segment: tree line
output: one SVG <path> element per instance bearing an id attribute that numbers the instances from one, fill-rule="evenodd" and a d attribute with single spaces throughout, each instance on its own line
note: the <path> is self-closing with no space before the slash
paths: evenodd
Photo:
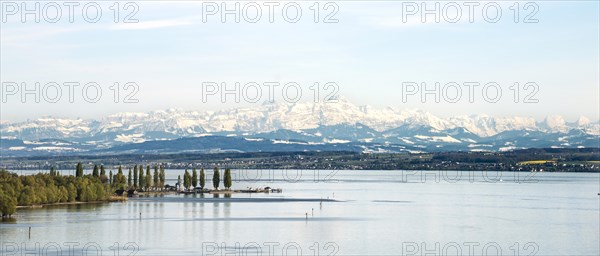
<path id="1" fill-rule="evenodd" d="M 27 206 L 45 204 L 75 202 L 108 201 L 113 193 L 114 189 L 110 184 L 103 182 L 97 177 L 90 175 L 73 176 L 71 175 L 62 175 L 52 168 L 50 173 L 40 173 L 33 175 L 21 176 L 4 170 L 0 170 L 0 213 L 2 217 L 9 217 L 16 212 L 16 206 Z M 80 174 L 78 169 L 75 174 Z"/>
<path id="2" fill-rule="evenodd" d="M 75 175 L 63 175 L 52 166 L 49 173 L 41 173 L 21 176 L 4 170 L 0 170 L 0 216 L 7 217 L 15 213 L 17 206 L 26 206 L 46 204 L 74 202 L 108 201 L 116 190 L 135 190 L 143 192 L 156 191 L 163 191 L 165 187 L 165 170 L 163 166 L 137 165 L 128 169 L 127 175 L 123 174 L 123 167 L 119 165 L 115 174 L 112 170 L 107 173 L 104 165 L 94 165 L 91 174 L 84 174 L 84 168 L 82 163 L 77 163 L 75 170 Z M 195 167 L 191 174 L 186 170 L 184 176 L 184 182 L 181 184 L 181 174 L 178 178 L 178 183 L 188 190 L 199 185 L 203 190 L 206 185 L 205 171 L 201 168 L 199 176 Z M 213 171 L 212 183 L 215 189 L 219 189 L 221 181 L 219 168 L 215 167 Z M 229 190 L 232 185 L 231 169 L 225 169 L 223 184 Z"/>
<path id="3" fill-rule="evenodd" d="M 124 175 L 122 166 L 119 166 L 115 174 L 110 170 L 108 176 L 103 165 L 98 166 L 94 165 L 91 177 L 97 177 L 103 183 L 107 183 L 116 189 L 121 189 L 125 190 L 132 189 L 140 191 L 162 191 L 165 185 L 165 171 L 163 166 L 154 165 L 152 173 L 150 165 L 145 166 L 145 173 L 144 170 L 144 165 L 136 165 L 132 168 L 128 168 L 127 176 Z M 83 177 L 83 168 L 80 162 L 78 163 L 76 169 L 76 177 Z"/>
<path id="4" fill-rule="evenodd" d="M 142 191 L 156 191 L 164 189 L 165 175 L 164 168 L 154 165 L 154 174 L 151 173 L 151 167 L 147 165 L 145 175 L 143 165 L 135 165 L 133 169 L 129 168 L 127 176 L 123 175 L 123 169 L 120 165 L 115 174 L 111 171 L 107 174 L 104 165 L 94 165 L 92 173 L 85 175 L 83 163 L 77 163 L 75 170 L 75 175 L 63 175 L 52 166 L 49 173 L 41 173 L 21 176 L 4 170 L 0 170 L 0 216 L 9 217 L 16 212 L 16 207 L 46 204 L 74 202 L 108 201 L 115 190 L 124 189 L 134 189 Z"/>
<path id="5" fill-rule="evenodd" d="M 200 174 L 198 175 L 196 168 L 193 168 L 191 173 L 186 169 L 183 176 L 183 184 L 181 179 L 181 175 L 178 176 L 178 184 L 182 185 L 185 190 L 190 190 L 190 187 L 195 188 L 199 186 L 203 191 L 206 186 L 206 181 L 205 172 L 203 168 L 200 169 Z M 212 182 L 213 188 L 218 191 L 221 181 L 221 175 L 218 167 L 214 167 L 213 171 Z M 223 184 L 226 189 L 230 191 L 232 184 L 231 170 L 228 167 L 224 172 Z"/>

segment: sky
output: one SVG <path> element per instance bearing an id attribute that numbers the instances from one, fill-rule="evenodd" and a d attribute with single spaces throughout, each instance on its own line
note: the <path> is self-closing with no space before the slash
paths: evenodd
<path id="1" fill-rule="evenodd" d="M 277 102 L 310 101 L 325 102 L 330 95 L 343 97 L 358 105 L 421 109 L 442 117 L 485 113 L 494 116 L 530 116 L 540 120 L 549 115 L 562 115 L 570 122 L 582 115 L 594 120 L 600 119 L 599 1 L 539 1 L 529 5 L 522 1 L 516 6 L 514 1 L 494 2 L 483 11 L 486 0 L 473 8 L 472 20 L 469 20 L 469 8 L 462 2 L 410 2 L 382 1 L 318 1 L 281 2 L 273 8 L 273 22 L 269 22 L 269 2 L 239 1 L 240 22 L 236 22 L 234 14 L 227 14 L 222 21 L 222 6 L 231 11 L 236 2 L 158 1 L 132 1 L 130 7 L 121 2 L 117 8 L 111 0 L 87 7 L 87 16 L 82 15 L 86 1 L 74 7 L 73 22 L 69 22 L 68 7 L 60 3 L 49 6 L 44 2 L 35 10 L 35 1 L 26 2 L 25 8 L 40 15 L 39 23 L 31 13 L 22 20 L 22 7 L 3 0 L 0 27 L 0 77 L 1 83 L 0 119 L 14 122 L 46 116 L 96 118 L 119 112 L 143 112 L 171 108 L 200 111 L 253 106 L 272 99 Z M 437 3 L 440 22 L 435 22 L 435 14 L 429 14 L 422 20 L 423 7 L 434 10 Z M 222 95 L 226 89 L 234 90 L 237 81 L 240 91 Z M 95 8 L 99 6 L 103 14 L 95 19 Z M 501 15 L 496 17 L 495 8 L 501 9 Z M 297 17 L 295 8 L 303 12 Z M 57 20 L 56 9 L 62 13 Z"/>

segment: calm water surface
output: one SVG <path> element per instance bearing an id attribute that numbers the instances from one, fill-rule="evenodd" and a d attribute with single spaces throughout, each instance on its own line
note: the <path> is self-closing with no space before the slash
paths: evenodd
<path id="1" fill-rule="evenodd" d="M 401 254 L 474 255 L 600 255 L 600 174 L 535 173 L 532 177 L 528 174 L 464 172 L 352 171 L 282 171 L 234 170 L 234 188 L 259 187 L 269 186 L 284 189 L 281 194 L 235 194 L 229 197 L 210 195 L 173 195 L 132 198 L 127 202 L 86 205 L 56 206 L 37 209 L 18 209 L 16 222 L 0 224 L 2 251 L 7 255 L 15 251 L 35 250 L 36 246 L 49 255 L 55 255 L 58 247 L 66 256 L 71 246 L 76 254 L 96 255 L 96 249 L 102 250 L 102 255 L 127 255 L 135 249 L 138 255 L 297 255 L 396 255 Z M 182 170 L 167 170 L 167 183 L 174 184 Z"/>

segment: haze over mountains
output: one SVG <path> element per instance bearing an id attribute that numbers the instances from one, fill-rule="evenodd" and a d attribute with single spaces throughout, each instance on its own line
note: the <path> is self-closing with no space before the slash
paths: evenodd
<path id="1" fill-rule="evenodd" d="M 491 151 L 538 147 L 599 147 L 600 123 L 584 117 L 569 123 L 559 116 L 550 116 L 539 122 L 529 117 L 493 117 L 486 115 L 458 116 L 441 118 L 424 111 L 393 108 L 378 109 L 368 106 L 357 106 L 343 98 L 336 103 L 319 103 L 303 102 L 294 104 L 280 103 L 267 103 L 253 108 L 240 108 L 217 111 L 188 111 L 173 109 L 143 113 L 117 113 L 98 120 L 45 117 L 18 123 L 12 123 L 5 120 L 0 123 L 3 156 L 62 154 L 150 153 L 250 151 L 342 150 L 368 152 L 415 152 L 449 150 Z"/>

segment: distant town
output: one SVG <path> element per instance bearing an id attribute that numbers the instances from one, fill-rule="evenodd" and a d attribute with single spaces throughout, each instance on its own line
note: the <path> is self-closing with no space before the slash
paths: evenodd
<path id="1" fill-rule="evenodd" d="M 112 155 L 64 156 L 32 157 L 5 157 L 1 159 L 0 168 L 10 170 L 35 170 L 46 171 L 53 167 L 59 170 L 71 170 L 74 165 L 81 161 L 85 166 L 94 163 L 101 163 L 109 168 L 115 168 L 120 165 L 133 165 L 137 164 L 162 166 L 166 169 L 178 169 L 201 168 L 212 169 L 213 167 L 237 169 L 284 169 L 365 170 L 468 170 L 511 171 L 538 172 L 600 172 L 600 148 L 592 148 L 570 149 L 546 148 L 548 149 L 529 149 L 501 152 L 442 152 L 413 154 L 405 153 L 380 153 L 376 154 L 349 152 L 256 152 L 252 153 L 178 154 L 160 154 L 150 155 L 144 154 Z"/>

